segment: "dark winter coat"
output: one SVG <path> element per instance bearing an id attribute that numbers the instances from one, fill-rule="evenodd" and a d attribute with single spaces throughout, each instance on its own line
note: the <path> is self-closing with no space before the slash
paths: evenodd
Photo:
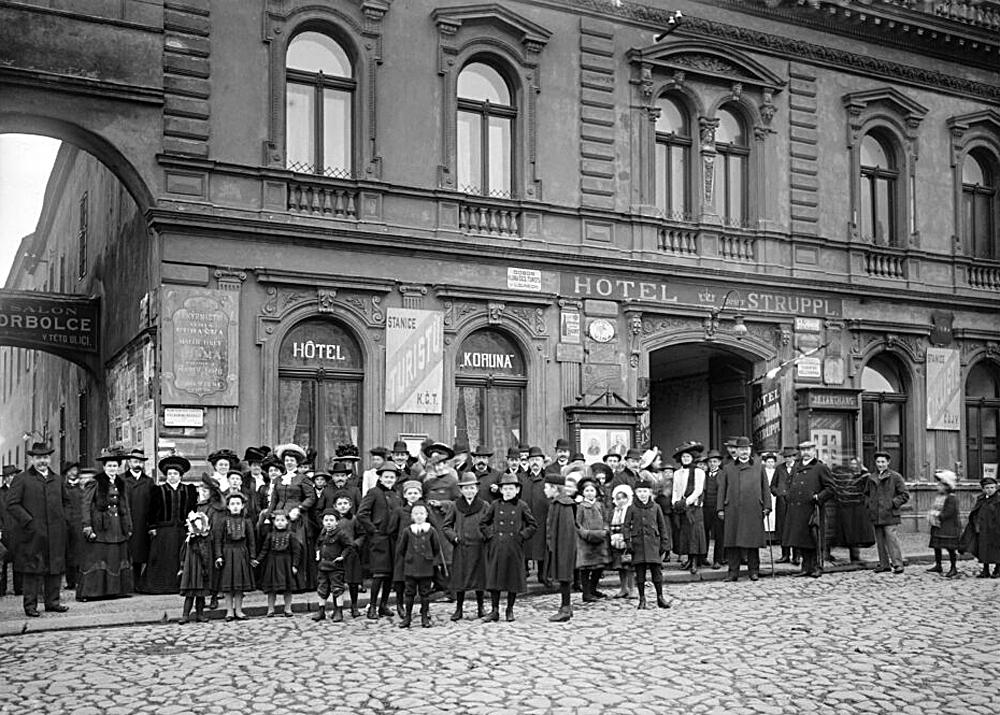
<path id="1" fill-rule="evenodd" d="M 789 478 L 787 498 L 787 508 L 781 542 L 783 546 L 810 549 L 818 549 L 818 543 L 809 522 L 817 505 L 821 506 L 834 497 L 831 473 L 826 465 L 817 459 L 812 459 L 807 466 L 800 460 L 796 461 Z"/>
<path id="2" fill-rule="evenodd" d="M 343 526 L 339 519 L 337 525 L 331 530 L 321 530 L 316 539 L 316 549 L 318 553 L 318 570 L 323 571 L 331 571 L 337 568 L 338 563 L 342 563 L 346 559 L 348 550 L 354 547 L 354 537 L 353 528 Z M 337 563 L 337 559 L 342 557 L 341 561 Z"/>
<path id="3" fill-rule="evenodd" d="M 760 462 L 751 458 L 747 463 L 736 461 L 728 464 L 720 470 L 718 482 L 718 511 L 724 511 L 724 544 L 726 548 L 759 548 L 766 545 L 763 517 L 763 509 L 770 509 L 771 496 L 767 479 L 763 467 Z"/>
<path id="4" fill-rule="evenodd" d="M 501 499 L 489 504 L 480 524 L 480 530 L 486 543 L 485 549 L 486 559 L 486 589 L 522 593 L 527 590 L 525 570 L 525 543 L 536 533 L 537 525 L 531 509 L 525 502 L 518 499 L 507 501 Z"/>
<path id="5" fill-rule="evenodd" d="M 451 574 L 451 588 L 456 591 L 485 590 L 485 552 L 481 524 L 490 504 L 478 495 L 470 503 L 463 497 L 455 502 L 455 507 L 443 525 L 443 534 L 454 546 Z"/>
<path id="6" fill-rule="evenodd" d="M 573 498 L 561 493 L 550 502 L 547 515 L 546 530 L 547 553 L 545 563 L 545 576 L 552 581 L 564 582 L 573 580 L 573 573 L 577 566 L 576 549 L 576 535 L 575 504 Z"/>
<path id="7" fill-rule="evenodd" d="M 632 554 L 632 564 L 660 564 L 662 560 L 661 554 L 670 551 L 670 534 L 660 506 L 652 499 L 644 504 L 636 498 L 626 512 L 622 533 L 627 548 Z"/>
<path id="8" fill-rule="evenodd" d="M 609 537 L 604 515 L 604 508 L 600 501 L 595 501 L 592 505 L 582 502 L 577 505 L 576 516 L 577 544 L 577 551 L 576 568 L 595 568 L 604 566 L 610 561 L 609 550 Z"/>
<path id="9" fill-rule="evenodd" d="M 180 564 L 180 553 L 182 544 L 186 536 L 186 519 L 189 512 L 195 510 L 197 503 L 197 491 L 194 485 L 189 483 L 181 483 L 175 489 L 164 483 L 154 487 L 150 506 L 148 528 L 157 530 L 151 537 L 143 587 L 144 592 L 157 593 L 176 593 L 178 586 L 176 574 Z"/>
<path id="10" fill-rule="evenodd" d="M 1000 564 L 1000 492 L 996 492 L 993 496 L 988 498 L 983 493 L 978 496 L 969 515 L 967 525 L 960 540 L 960 549 L 965 553 L 972 553 L 983 563 L 989 563 Z"/>
<path id="11" fill-rule="evenodd" d="M 356 519 L 359 526 L 366 536 L 366 547 L 369 568 L 373 575 L 388 576 L 393 573 L 394 545 L 392 536 L 395 525 L 394 514 L 401 505 L 401 499 L 396 492 L 378 484 L 363 496 Z"/>
<path id="12" fill-rule="evenodd" d="M 521 498 L 529 508 L 537 525 L 537 529 L 533 531 L 533 535 L 524 546 L 524 558 L 533 561 L 544 561 L 546 554 L 546 528 L 549 500 L 544 493 L 544 472 L 535 477 L 529 471 L 523 475 Z"/>
<path id="13" fill-rule="evenodd" d="M 441 541 L 437 531 L 427 523 L 428 530 L 415 533 L 411 525 L 402 530 L 396 548 L 396 562 L 402 562 L 404 578 L 424 579 L 433 577 L 435 573 L 435 567 L 442 564 Z"/>
<path id="14" fill-rule="evenodd" d="M 937 514 L 937 525 L 931 525 L 929 547 L 934 548 L 954 549 L 958 547 L 961 534 L 960 518 L 957 499 L 954 495 L 949 493 L 944 497 L 943 504 Z"/>
<path id="15" fill-rule="evenodd" d="M 865 490 L 869 476 L 868 471 L 854 472 L 848 467 L 834 467 L 831 471 L 833 488 L 835 493 L 835 515 L 827 531 L 830 536 L 830 546 L 834 546 L 850 548 L 869 547 L 875 543 L 874 529 L 864 504 Z"/>
<path id="16" fill-rule="evenodd" d="M 498 483 L 500 478 L 501 474 L 491 469 L 486 472 L 481 474 L 475 473 L 478 483 L 478 497 L 485 502 L 490 503 L 500 498 Z"/>
<path id="17" fill-rule="evenodd" d="M 129 540 L 133 529 L 133 524 L 124 480 L 118 475 L 114 480 L 114 489 L 111 489 L 111 479 L 104 473 L 98 475 L 85 486 L 82 509 L 83 528 L 92 528 L 95 537 L 93 541 L 106 544 L 123 543 Z"/>
<path id="18" fill-rule="evenodd" d="M 900 515 L 902 506 L 908 502 L 909 496 L 902 475 L 888 468 L 885 472 L 870 475 L 865 487 L 865 505 L 873 526 L 897 525 L 901 522 Z"/>
<path id="19" fill-rule="evenodd" d="M 68 526 L 67 531 L 67 544 L 66 565 L 68 570 L 78 567 L 81 563 L 84 540 L 82 532 L 82 512 L 83 488 L 78 482 L 75 486 L 66 484 L 65 488 L 69 499 L 69 508 L 66 513 Z"/>
<path id="20" fill-rule="evenodd" d="M 638 475 L 630 469 L 626 467 L 623 468 L 613 476 L 610 485 L 610 490 L 613 491 L 615 487 L 623 484 L 629 486 L 634 491 L 638 479 Z"/>
<path id="21" fill-rule="evenodd" d="M 33 466 L 13 477 L 7 496 L 7 508 L 8 526 L 13 525 L 12 544 L 14 571 L 23 573 L 57 575 L 65 572 L 65 555 L 67 544 L 67 514 L 71 506 L 63 480 L 51 470 L 45 478 Z"/>
<path id="22" fill-rule="evenodd" d="M 144 563 L 148 560 L 150 544 L 150 536 L 148 532 L 151 502 L 156 485 L 153 479 L 143 472 L 136 480 L 130 471 L 118 476 L 123 482 L 133 525 L 133 532 L 129 540 L 129 550 L 131 561 L 135 563 Z"/>

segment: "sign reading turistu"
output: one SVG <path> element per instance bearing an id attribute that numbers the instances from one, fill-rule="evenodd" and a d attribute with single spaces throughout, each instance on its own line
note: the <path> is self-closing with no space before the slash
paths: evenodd
<path id="1" fill-rule="evenodd" d="M 386 412 L 428 414 L 440 414 L 442 410 L 443 368 L 443 314 L 438 311 L 390 308 L 387 312 L 386 323 Z"/>

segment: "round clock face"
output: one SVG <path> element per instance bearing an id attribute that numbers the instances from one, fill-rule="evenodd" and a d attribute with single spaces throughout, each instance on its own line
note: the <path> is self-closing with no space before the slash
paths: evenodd
<path id="1" fill-rule="evenodd" d="M 590 324 L 588 331 L 591 338 L 597 342 L 602 343 L 610 342 L 615 337 L 615 326 L 611 321 L 602 318 L 593 320 Z"/>

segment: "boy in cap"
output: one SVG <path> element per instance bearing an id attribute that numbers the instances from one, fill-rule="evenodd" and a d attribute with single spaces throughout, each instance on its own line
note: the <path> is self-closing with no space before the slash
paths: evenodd
<path id="1" fill-rule="evenodd" d="M 550 502 L 544 491 L 544 467 L 545 455 L 540 447 L 534 446 L 529 448 L 529 452 L 527 472 L 521 477 L 522 490 L 521 497 L 527 505 L 538 526 L 532 530 L 532 536 L 524 545 L 524 553 L 526 561 L 534 561 L 536 565 L 538 582 L 550 586 L 545 570 L 546 546 L 546 531 L 547 515 Z"/>
<path id="2" fill-rule="evenodd" d="M 428 509 L 426 505 L 418 502 L 412 505 L 410 516 L 412 523 L 402 530 L 397 546 L 396 560 L 403 565 L 403 573 L 405 584 L 404 599 L 405 603 L 403 616 L 399 624 L 399 628 L 410 628 L 415 597 L 419 593 L 421 608 L 421 626 L 428 629 L 432 624 L 429 612 L 430 594 L 436 567 L 443 563 L 440 539 L 437 532 L 428 521 Z"/>
<path id="3" fill-rule="evenodd" d="M 485 588 L 491 592 L 492 610 L 483 620 L 487 622 L 499 622 L 500 591 L 507 591 L 506 621 L 514 621 L 513 609 L 517 594 L 527 591 L 524 565 L 525 555 L 524 548 L 536 530 L 536 521 L 528 505 L 517 496 L 521 486 L 513 474 L 504 474 L 500 481 L 500 498 L 489 505 L 479 527 L 485 543 Z"/>
<path id="4" fill-rule="evenodd" d="M 561 598 L 559 611 L 548 618 L 552 622 L 565 622 L 572 618 L 572 609 L 570 600 L 576 562 L 576 538 L 575 501 L 566 491 L 567 477 L 550 473 L 545 476 L 544 487 L 545 495 L 550 501 L 547 516 L 545 533 L 547 551 L 545 565 L 547 578 L 553 582 L 558 582 Z M 574 477 L 581 477 L 578 472 Z"/>
<path id="5" fill-rule="evenodd" d="M 998 496 L 998 483 L 996 477 L 986 476 L 981 479 L 982 493 L 977 496 L 975 504 L 969 514 L 967 525 L 960 542 L 960 551 L 974 554 L 982 564 L 982 570 L 976 578 L 986 578 L 991 577 L 990 564 L 994 564 L 992 578 L 1000 578 L 1000 496 Z"/>
<path id="6" fill-rule="evenodd" d="M 454 546 L 450 588 L 455 594 L 456 609 L 450 619 L 457 622 L 463 618 L 463 608 L 466 592 L 471 590 L 475 592 L 478 618 L 484 618 L 485 564 L 484 543 L 480 525 L 487 510 L 487 502 L 481 497 L 481 484 L 477 484 L 476 475 L 467 471 L 459 480 L 458 485 L 461 495 L 443 524 L 444 535 Z"/>
<path id="7" fill-rule="evenodd" d="M 891 569 L 896 575 L 904 571 L 901 549 L 897 534 L 898 526 L 901 522 L 900 513 L 902 506 L 910 500 L 902 475 L 889 468 L 891 456 L 887 451 L 879 450 L 873 456 L 877 473 L 869 475 L 869 479 L 865 487 L 865 504 L 874 529 L 880 564 L 874 571 L 885 572 Z"/>
<path id="8" fill-rule="evenodd" d="M 339 528 L 338 512 L 333 508 L 329 508 L 322 514 L 322 529 L 317 536 L 315 559 L 318 563 L 318 582 L 317 589 L 318 607 L 317 612 L 312 618 L 315 622 L 326 619 L 326 602 L 332 595 L 333 603 L 332 622 L 343 622 L 343 615 L 340 599 L 346 589 L 344 577 L 344 561 L 346 553 L 354 544 L 353 534 L 347 529 Z"/>
<path id="9" fill-rule="evenodd" d="M 627 510 L 621 533 L 627 548 L 632 556 L 632 563 L 635 571 L 639 597 L 638 609 L 642 610 L 647 607 L 645 592 L 645 580 L 647 569 L 650 571 L 657 597 L 657 605 L 661 608 L 669 608 L 670 604 L 663 598 L 662 583 L 662 555 L 670 549 L 670 536 L 662 511 L 652 498 L 653 486 L 651 480 L 641 479 L 636 483 L 635 498 Z"/>

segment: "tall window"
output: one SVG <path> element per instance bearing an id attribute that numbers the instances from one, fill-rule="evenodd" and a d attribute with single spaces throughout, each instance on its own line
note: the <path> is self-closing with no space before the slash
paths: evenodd
<path id="1" fill-rule="evenodd" d="M 457 145 L 456 150 L 458 187 L 462 192 L 508 198 L 513 194 L 513 137 L 516 109 L 511 88 L 499 72 L 491 66 L 482 62 L 472 62 L 464 67 L 459 75 L 457 85 Z"/>
<path id="2" fill-rule="evenodd" d="M 904 371 L 896 358 L 887 354 L 880 354 L 870 360 L 863 370 L 861 384 L 863 390 L 862 399 L 862 432 L 863 454 L 866 466 L 873 469 L 873 453 L 881 448 L 891 454 L 891 468 L 908 477 L 905 470 L 906 440 L 905 427 L 908 396 Z"/>
<path id="3" fill-rule="evenodd" d="M 667 98 L 661 98 L 657 103 L 659 114 L 655 126 L 655 204 L 666 217 L 681 220 L 686 219 L 690 213 L 689 190 L 689 177 L 690 155 L 692 143 L 687 112 L 676 102 Z"/>
<path id="4" fill-rule="evenodd" d="M 317 449 L 317 466 L 324 465 L 335 455 L 336 445 L 346 443 L 360 444 L 361 392 L 364 374 L 361 349 L 354 337 L 337 324 L 323 320 L 307 320 L 294 327 L 285 338 L 279 351 L 279 443 L 294 442 L 305 448 Z"/>
<path id="5" fill-rule="evenodd" d="M 484 329 L 472 333 L 463 342 L 457 355 L 456 372 L 457 407 L 456 428 L 458 442 L 465 439 L 472 448 L 485 444 L 498 455 L 524 441 L 524 404 L 527 381 L 524 358 L 520 350 L 507 336 L 494 330 Z"/>
<path id="6" fill-rule="evenodd" d="M 742 225 L 746 219 L 746 194 L 749 151 L 749 144 L 744 123 L 737 115 L 727 109 L 721 109 L 717 114 L 719 121 L 715 136 L 717 153 L 714 195 L 716 212 L 728 225 Z"/>
<path id="7" fill-rule="evenodd" d="M 291 170 L 347 178 L 352 172 L 353 95 L 356 87 L 351 60 L 342 46 L 328 35 L 311 31 L 299 34 L 290 42 L 286 57 L 286 165 Z"/>
<path id="8" fill-rule="evenodd" d="M 970 369 L 965 390 L 967 450 L 967 470 L 966 474 L 969 479 L 978 480 L 983 477 L 983 464 L 996 464 L 998 460 L 998 423 L 1000 423 L 1000 372 L 994 364 L 987 362 L 979 362 Z"/>
<path id="9" fill-rule="evenodd" d="M 860 148 L 860 224 L 862 238 L 883 245 L 896 245 L 898 241 L 896 218 L 898 195 L 899 172 L 895 155 L 889 142 L 874 133 L 869 133 L 863 137 Z"/>
<path id="10" fill-rule="evenodd" d="M 974 150 L 966 154 L 962 168 L 962 185 L 963 237 L 968 253 L 974 257 L 992 259 L 1000 258 L 996 244 L 997 194 L 995 163 L 987 152 L 982 150 Z"/>

